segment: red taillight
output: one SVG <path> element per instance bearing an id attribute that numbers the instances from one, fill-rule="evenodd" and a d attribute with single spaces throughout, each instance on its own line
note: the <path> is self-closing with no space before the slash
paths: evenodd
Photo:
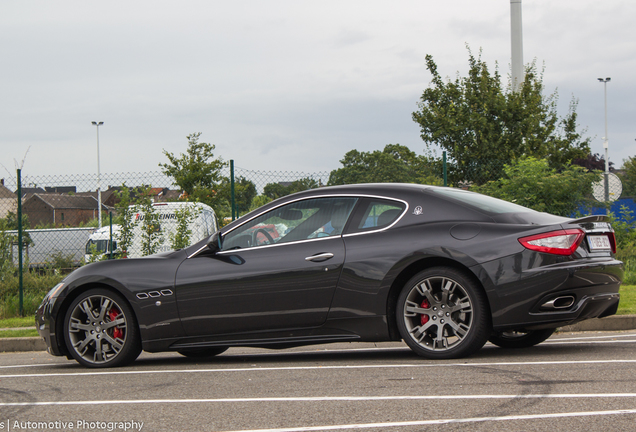
<path id="1" fill-rule="evenodd" d="M 569 229 L 567 230 L 561 230 L 525 237 L 519 239 L 519 242 L 526 248 L 534 251 L 565 256 L 573 254 L 580 244 L 584 237 L 584 231 L 577 229 Z"/>
<path id="2" fill-rule="evenodd" d="M 608 233 L 608 235 L 611 247 L 612 253 L 616 254 L 617 248 L 616 243 L 616 239 L 614 231 L 612 231 Z"/>

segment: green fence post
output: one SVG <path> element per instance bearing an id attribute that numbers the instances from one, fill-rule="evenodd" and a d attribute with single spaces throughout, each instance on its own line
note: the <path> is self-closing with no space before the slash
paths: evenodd
<path id="1" fill-rule="evenodd" d="M 109 252 L 110 250 L 109 259 L 112 260 L 113 258 L 113 229 L 112 216 L 112 212 L 113 211 L 109 212 L 110 234 L 109 241 Z"/>
<path id="2" fill-rule="evenodd" d="M 234 168 L 234 161 L 230 159 L 230 173 L 231 195 L 231 213 L 232 221 L 234 221 L 236 217 L 235 208 L 235 189 Z"/>
<path id="3" fill-rule="evenodd" d="M 446 151 L 443 151 L 443 180 L 445 188 L 448 184 L 447 183 L 447 158 Z"/>
<path id="4" fill-rule="evenodd" d="M 23 310 L 23 251 L 22 236 L 23 228 L 22 224 L 21 185 L 21 169 L 17 169 L 17 214 L 18 248 L 18 258 L 19 302 L 19 315 L 24 317 Z"/>

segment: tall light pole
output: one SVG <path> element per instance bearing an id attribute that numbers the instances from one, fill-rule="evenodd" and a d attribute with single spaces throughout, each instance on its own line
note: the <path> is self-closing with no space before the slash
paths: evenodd
<path id="1" fill-rule="evenodd" d="M 99 140 L 99 126 L 103 125 L 103 122 L 98 122 L 92 121 L 92 125 L 96 126 L 97 136 L 97 181 L 98 203 L 98 224 L 100 229 L 102 227 L 101 196 L 101 187 L 100 164 Z"/>
<path id="2" fill-rule="evenodd" d="M 522 0 L 510 0 L 511 12 L 511 79 L 512 89 L 515 93 L 520 91 L 525 78 L 523 62 L 523 46 L 522 23 Z"/>
<path id="3" fill-rule="evenodd" d="M 607 83 L 612 79 L 609 77 L 605 78 L 598 78 L 598 81 L 604 83 L 604 103 L 605 125 L 605 135 L 603 138 L 603 145 L 605 152 L 605 167 L 604 180 L 605 202 L 609 202 L 609 170 L 608 147 L 608 129 L 607 106 Z"/>

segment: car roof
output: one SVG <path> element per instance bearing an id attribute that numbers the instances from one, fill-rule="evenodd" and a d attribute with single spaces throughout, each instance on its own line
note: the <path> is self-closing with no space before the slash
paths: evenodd
<path id="1" fill-rule="evenodd" d="M 421 191 L 437 188 L 436 186 L 432 186 L 419 184 L 401 183 L 365 183 L 361 184 L 342 185 L 321 187 L 300 192 L 284 197 L 285 198 L 306 196 L 330 194 L 357 194 L 380 195 L 394 196 Z"/>

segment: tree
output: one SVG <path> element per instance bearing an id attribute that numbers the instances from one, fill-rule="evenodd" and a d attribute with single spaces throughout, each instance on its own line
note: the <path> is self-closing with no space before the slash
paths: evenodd
<path id="1" fill-rule="evenodd" d="M 599 155 L 598 153 L 594 154 L 589 153 L 585 158 L 577 158 L 572 161 L 573 164 L 581 166 L 588 169 L 590 171 L 597 170 L 605 172 L 605 161 L 604 156 Z M 610 171 L 614 171 L 613 165 L 614 163 L 610 161 L 608 165 Z"/>
<path id="2" fill-rule="evenodd" d="M 235 179 L 234 189 L 234 193 L 236 209 L 240 215 L 248 212 L 252 201 L 257 195 L 257 190 L 255 185 L 252 181 L 240 176 Z M 229 178 L 223 178 L 221 181 L 219 191 L 219 196 L 227 202 L 227 207 L 229 210 L 229 214 L 231 214 L 231 184 Z"/>
<path id="3" fill-rule="evenodd" d="M 134 229 L 138 222 L 134 217 L 136 212 L 135 207 L 131 207 L 132 202 L 130 189 L 123 183 L 120 191 L 115 192 L 119 200 L 115 205 L 117 212 L 117 218 L 120 225 L 120 230 L 118 238 L 118 247 L 121 251 L 123 258 L 126 258 L 133 241 Z"/>
<path id="4" fill-rule="evenodd" d="M 250 205 L 249 211 L 252 211 L 272 201 L 272 199 L 267 196 L 263 195 L 257 195 L 252 201 Z"/>
<path id="5" fill-rule="evenodd" d="M 141 252 L 142 256 L 152 255 L 158 252 L 160 246 L 163 241 L 163 236 L 161 232 L 161 226 L 159 218 L 159 214 L 156 210 L 154 206 L 149 192 L 150 188 L 148 188 L 142 194 L 137 205 L 137 210 L 141 216 L 139 216 L 141 227 Z"/>
<path id="6" fill-rule="evenodd" d="M 575 158 L 586 157 L 589 153 L 589 138 L 584 139 L 577 129 L 576 100 L 571 101 L 568 113 L 565 117 L 559 118 L 556 108 L 558 97 L 556 92 L 548 96 L 543 95 L 542 75 L 538 74 L 534 63 L 526 67 L 526 75 L 520 91 L 514 93 L 510 86 L 503 90 L 500 74 L 497 69 L 491 74 L 481 56 L 475 58 L 469 50 L 469 75 L 444 82 L 431 55 L 426 56 L 426 67 L 432 75 L 432 85 L 424 91 L 419 102 L 419 111 L 413 113 L 413 119 L 421 126 L 421 137 L 428 146 L 437 145 L 446 151 L 450 159 L 449 176 L 453 182 L 468 180 L 480 183 L 499 178 L 503 166 L 523 156 L 530 156 L 548 161 L 552 168 L 562 168 Z"/>
<path id="7" fill-rule="evenodd" d="M 0 282 L 6 276 L 13 273 L 13 245 L 18 243 L 17 242 L 18 237 L 17 232 L 10 233 L 6 231 L 17 231 L 18 227 L 18 218 L 16 213 L 9 211 L 6 216 L 6 218 L 0 218 Z M 23 231 L 22 235 L 22 242 L 25 247 L 34 244 L 28 232 L 24 231 L 29 228 L 29 224 L 28 215 L 22 213 L 22 227 Z"/>
<path id="8" fill-rule="evenodd" d="M 623 161 L 621 180 L 623 184 L 623 190 L 622 194 L 623 196 L 636 198 L 636 156 L 632 156 L 624 160 Z"/>
<path id="9" fill-rule="evenodd" d="M 470 190 L 509 201 L 539 211 L 570 217 L 575 213 L 591 194 L 592 184 L 598 177 L 597 172 L 589 172 L 582 167 L 576 165 L 563 168 L 560 172 L 550 167 L 547 160 L 542 160 L 531 157 L 523 157 L 509 165 L 505 165 L 503 177 L 495 181 L 491 181 L 481 186 L 475 186 Z"/>
<path id="10" fill-rule="evenodd" d="M 187 205 L 175 210 L 175 214 L 177 225 L 175 231 L 170 234 L 171 249 L 176 250 L 183 249 L 187 247 L 191 244 L 190 239 L 191 239 L 192 231 L 189 226 L 192 221 L 199 215 L 200 209 L 195 208 L 192 204 Z"/>
<path id="11" fill-rule="evenodd" d="M 5 280 L 5 278 L 12 275 L 14 271 L 12 252 L 13 245 L 17 236 L 9 234 L 4 230 L 10 230 L 10 228 L 4 219 L 0 219 L 0 282 Z"/>
<path id="12" fill-rule="evenodd" d="M 441 174 L 442 170 L 440 161 L 436 161 L 432 157 L 418 156 L 407 147 L 399 144 L 388 144 L 382 151 L 364 152 L 354 150 L 348 151 L 340 162 L 344 167 L 331 171 L 329 179 L 329 185 L 396 182 L 405 183 L 442 184 L 443 182 L 437 174 Z"/>
<path id="13" fill-rule="evenodd" d="M 18 230 L 18 218 L 16 213 L 9 211 L 6 216 L 2 223 L 2 230 Z M 30 228 L 30 225 L 28 215 L 23 213 L 22 216 L 22 229 L 25 230 Z"/>
<path id="14" fill-rule="evenodd" d="M 311 178 L 307 177 L 302 179 L 296 180 L 288 184 L 278 183 L 270 183 L 265 186 L 263 194 L 264 195 L 272 200 L 294 193 L 302 191 L 316 188 L 321 186 L 319 182 Z"/>
<path id="15" fill-rule="evenodd" d="M 206 203 L 214 207 L 217 203 L 218 184 L 221 179 L 221 169 L 226 165 L 223 161 L 214 157 L 213 151 L 215 146 L 207 143 L 199 142 L 201 132 L 188 135 L 188 148 L 186 153 L 178 157 L 165 150 L 163 152 L 170 162 L 159 164 L 164 174 L 173 178 L 176 184 L 192 199 Z"/>

